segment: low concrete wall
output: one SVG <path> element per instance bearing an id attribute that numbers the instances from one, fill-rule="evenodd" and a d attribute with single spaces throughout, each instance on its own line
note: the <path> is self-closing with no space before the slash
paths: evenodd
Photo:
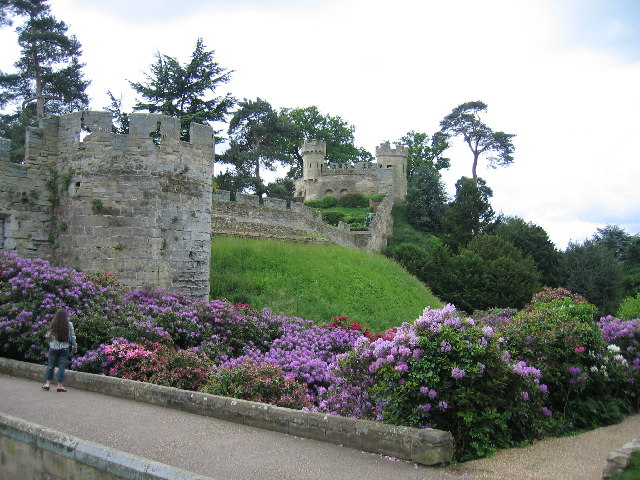
<path id="1" fill-rule="evenodd" d="M 213 479 L 129 454 L 56 431 L 0 412 L 0 479 L 34 479 L 45 478 L 51 480 L 111 480 L 120 479 L 143 480 L 213 480 Z"/>
<path id="2" fill-rule="evenodd" d="M 369 452 L 382 454 L 426 465 L 442 464 L 451 461 L 453 456 L 453 438 L 449 432 L 433 429 L 420 429 L 390 425 L 378 422 L 354 419 L 314 412 L 306 412 L 260 403 L 161 386 L 118 378 L 71 371 L 66 371 L 65 383 L 72 387 L 176 409 L 279 432 L 337 444 Z M 0 358 L 0 373 L 28 379 L 43 380 L 45 366 Z"/>

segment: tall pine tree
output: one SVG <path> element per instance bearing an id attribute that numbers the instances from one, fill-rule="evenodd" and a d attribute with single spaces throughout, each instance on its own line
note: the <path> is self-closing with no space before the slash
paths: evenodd
<path id="1" fill-rule="evenodd" d="M 235 102 L 234 97 L 228 93 L 223 96 L 214 96 L 217 88 L 231 79 L 232 72 L 220 66 L 213 58 L 215 51 L 207 51 L 202 38 L 198 38 L 196 45 L 189 62 L 183 65 L 177 59 L 158 53 L 156 55 L 156 61 L 150 67 L 150 73 L 146 73 L 147 83 L 130 82 L 131 87 L 142 97 L 133 108 L 154 113 L 159 113 L 180 118 L 183 140 L 188 140 L 189 125 L 193 122 L 202 124 L 223 121 Z"/>
<path id="2" fill-rule="evenodd" d="M 14 108 L 14 112 L 0 116 L 0 136 L 12 139 L 11 159 L 18 162 L 23 155 L 25 127 L 34 125 L 48 114 L 59 114 L 87 108 L 89 99 L 85 91 L 90 82 L 83 80 L 82 65 L 79 61 L 81 53 L 81 45 L 75 36 L 67 34 L 68 27 L 64 22 L 56 20 L 46 2 L 42 0 L 0 0 L 2 9 L 0 25 L 12 25 L 20 19 L 25 21 L 14 29 L 18 35 L 18 44 L 21 49 L 19 59 L 14 64 L 16 71 L 9 73 L 0 71 L 0 109 Z"/>

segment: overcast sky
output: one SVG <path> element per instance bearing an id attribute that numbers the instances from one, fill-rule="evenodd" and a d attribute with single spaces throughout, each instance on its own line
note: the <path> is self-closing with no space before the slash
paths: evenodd
<path id="1" fill-rule="evenodd" d="M 52 0 L 53 15 L 66 22 L 82 44 L 92 108 L 101 109 L 107 105 L 107 89 L 131 105 L 135 97 L 126 80 L 141 81 L 158 51 L 186 62 L 200 36 L 222 66 L 235 72 L 226 89 L 238 98 L 266 98 L 275 108 L 317 106 L 322 113 L 340 116 L 356 128 L 356 144 L 373 152 L 381 141 L 395 141 L 411 130 L 435 133 L 442 118 L 463 101 L 483 100 L 489 107 L 485 120 L 493 129 L 515 134 L 515 162 L 507 168 L 487 169 L 481 161 L 479 174 L 493 190 L 492 207 L 498 212 L 521 217 L 544 228 L 560 250 L 571 240 L 582 241 L 607 224 L 619 225 L 631 234 L 640 233 L 640 0 L 183 0 Z M 450 194 L 458 177 L 471 175 L 471 153 L 459 142 L 448 153 L 453 165 L 443 176 Z M 16 41 L 11 28 L 0 31 L 2 46 Z M 0 68 L 7 72 L 15 59 L 2 53 Z"/>

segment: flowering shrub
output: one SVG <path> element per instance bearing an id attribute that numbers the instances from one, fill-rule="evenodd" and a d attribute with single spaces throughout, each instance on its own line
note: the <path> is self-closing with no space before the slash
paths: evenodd
<path id="1" fill-rule="evenodd" d="M 132 343 L 122 339 L 116 339 L 109 345 L 101 345 L 97 350 L 88 352 L 82 357 L 74 359 L 71 367 L 84 366 L 83 370 L 95 373 L 105 373 L 110 376 L 146 382 L 183 389 L 196 391 L 201 389 L 211 369 L 211 363 L 206 356 L 187 350 L 179 351 L 172 347 L 158 343 L 148 342 L 142 344 Z"/>
<path id="2" fill-rule="evenodd" d="M 208 393 L 266 403 L 289 408 L 299 409 L 311 407 L 313 403 L 305 385 L 295 380 L 293 374 L 286 374 L 280 366 L 265 364 L 259 365 L 249 360 L 234 366 L 221 367 L 214 372 L 203 390 Z"/>
<path id="3" fill-rule="evenodd" d="M 639 409 L 640 355 L 640 320 L 609 317 L 594 321 L 595 308 L 579 296 L 562 289 L 544 289 L 524 311 L 500 310 L 465 318 L 450 304 L 441 309 L 427 309 L 413 324 L 405 324 L 375 335 L 362 325 L 339 316 L 326 326 L 318 326 L 309 321 L 275 315 L 268 311 L 217 300 L 207 302 L 164 290 L 124 292 L 110 273 L 87 274 L 53 266 L 42 260 L 23 258 L 0 251 L 0 356 L 44 363 L 47 346 L 43 335 L 57 307 L 68 309 L 77 333 L 80 354 L 73 359 L 72 368 L 198 391 L 206 384 L 207 391 L 285 406 L 418 427 L 435 427 L 451 431 L 456 439 L 457 460 L 490 454 L 496 449 L 528 441 L 541 435 L 597 426 L 618 420 L 622 414 Z"/>
<path id="4" fill-rule="evenodd" d="M 330 383 L 329 367 L 335 360 L 337 355 L 351 350 L 359 338 L 365 338 L 359 330 L 346 330 L 339 328 L 329 330 L 313 324 L 311 321 L 294 318 L 281 318 L 281 336 L 270 343 L 266 351 L 256 348 L 245 348 L 246 354 L 230 359 L 221 365 L 232 367 L 245 363 L 248 359 L 259 365 L 267 364 L 280 366 L 285 373 L 293 374 L 297 380 L 307 385 L 312 396 L 325 389 Z"/>
<path id="5" fill-rule="evenodd" d="M 108 315 L 111 310 L 117 308 L 120 294 L 112 288 L 86 279 L 83 274 L 72 269 L 54 267 L 46 260 L 21 258 L 14 254 L 0 251 L 0 356 L 43 363 L 48 346 L 44 338 L 45 332 L 57 308 L 66 308 L 75 327 L 82 323 L 82 319 L 88 315 L 100 317 Z M 87 346 L 81 343 L 80 348 Z"/>
<path id="6" fill-rule="evenodd" d="M 522 362 L 512 364 L 502 350 L 501 340 L 496 337 L 492 327 L 478 327 L 472 319 L 461 318 L 451 304 L 441 309 L 425 309 L 424 314 L 412 324 L 405 323 L 397 329 L 393 340 L 379 339 L 372 343 L 360 340 L 354 351 L 341 359 L 333 375 L 345 382 L 356 380 L 347 388 L 330 388 L 323 397 L 325 409 L 342 414 L 352 414 L 354 404 L 358 405 L 358 412 L 386 422 L 423 428 L 435 427 L 451 431 L 456 441 L 456 450 L 459 459 L 486 455 L 498 449 L 534 438 L 541 433 L 546 416 L 543 409 L 546 387 L 539 383 L 540 372 Z"/>
<path id="7" fill-rule="evenodd" d="M 341 317 L 334 317 L 334 320 L 326 325 L 326 329 L 332 330 L 338 328 L 345 330 L 353 330 L 361 332 L 371 343 L 379 338 L 383 338 L 388 340 L 392 339 L 395 332 L 396 327 L 391 328 L 386 331 L 384 335 L 379 333 L 373 334 L 370 330 L 359 323 L 347 320 L 350 317 L 345 316 Z"/>
<path id="8" fill-rule="evenodd" d="M 625 361 L 632 366 L 636 371 L 640 371 L 640 347 L 639 343 L 640 337 L 640 318 L 626 321 L 610 316 L 600 318 L 599 327 L 602 332 L 604 340 L 609 343 L 608 350 L 623 357 Z"/>
<path id="9" fill-rule="evenodd" d="M 532 298 L 529 307 L 539 303 L 547 303 L 567 298 L 571 299 L 572 303 L 576 305 L 588 303 L 586 299 L 581 295 L 570 291 L 561 287 L 556 288 L 548 287 L 544 287 L 541 291 L 535 294 Z"/>
<path id="10" fill-rule="evenodd" d="M 607 424 L 621 420 L 623 414 L 631 410 L 635 395 L 634 380 L 628 366 L 617 360 L 607 348 L 607 344 L 600 329 L 593 319 L 595 307 L 571 295 L 546 302 L 533 302 L 499 331 L 506 339 L 512 358 L 524 361 L 539 368 L 542 373 L 541 381 L 548 386 L 550 407 L 555 414 L 555 428 L 559 433 Z"/>

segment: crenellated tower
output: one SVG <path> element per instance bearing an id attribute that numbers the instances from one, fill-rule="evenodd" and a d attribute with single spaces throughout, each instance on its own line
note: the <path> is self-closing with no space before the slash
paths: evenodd
<path id="1" fill-rule="evenodd" d="M 209 288 L 212 185 L 211 170 L 214 154 L 213 130 L 207 126 L 192 123 L 189 142 L 180 141 L 180 119 L 157 114 L 131 114 L 130 119 L 130 134 L 113 134 L 111 112 L 83 111 L 43 120 L 40 127 L 27 129 L 25 164 L 21 165 L 0 161 L 0 216 L 4 223 L 2 247 L 22 255 L 49 258 L 59 264 L 87 272 L 102 271 L 113 273 L 128 288 L 163 288 L 187 292 L 197 297 L 208 298 Z"/>
<path id="2" fill-rule="evenodd" d="M 300 150 L 300 154 L 303 159 L 303 180 L 315 180 L 323 173 L 324 169 L 326 150 L 326 144 L 324 140 L 305 140 Z"/>
<path id="3" fill-rule="evenodd" d="M 376 157 L 379 168 L 393 169 L 393 194 L 394 198 L 405 198 L 407 191 L 407 169 L 408 147 L 400 145 L 392 147 L 388 141 L 376 147 Z"/>

